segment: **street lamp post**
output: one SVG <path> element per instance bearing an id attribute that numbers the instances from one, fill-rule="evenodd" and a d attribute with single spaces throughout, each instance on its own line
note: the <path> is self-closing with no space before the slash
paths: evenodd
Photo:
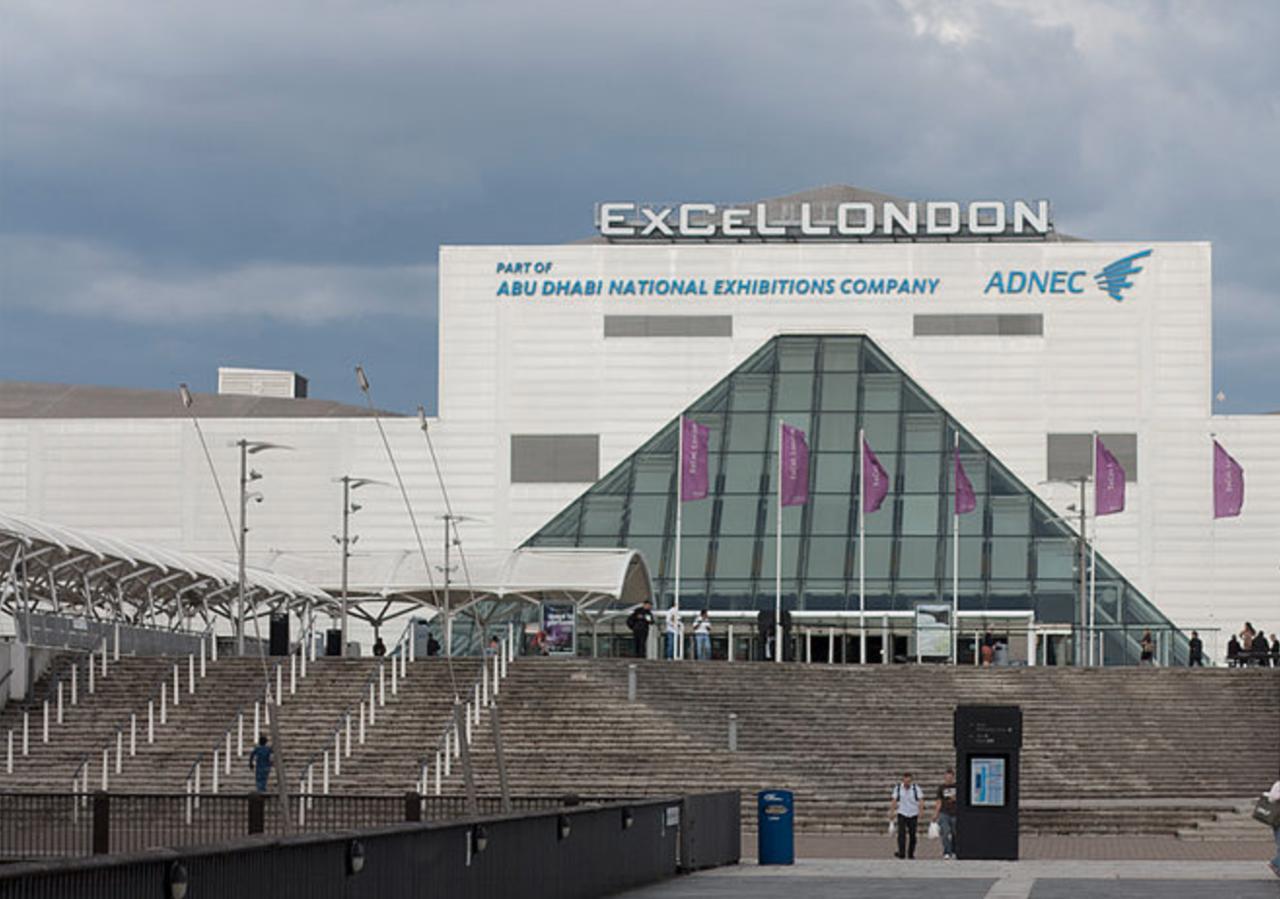
<path id="1" fill-rule="evenodd" d="M 240 489 L 238 559 L 237 611 L 236 634 L 238 655 L 245 656 L 246 593 L 246 542 L 248 530 L 246 521 L 247 503 L 251 498 L 260 503 L 263 498 L 261 493 L 250 494 L 247 488 L 250 483 L 263 477 L 259 472 L 248 468 L 248 456 L 270 449 L 291 449 L 287 446 L 261 441 L 253 441 L 242 438 L 232 443 L 240 449 L 240 464 L 239 483 Z"/>
<path id="2" fill-rule="evenodd" d="M 343 484 L 342 536 L 333 538 L 340 544 L 342 554 L 341 571 L 341 598 L 340 602 L 341 614 L 340 622 L 341 634 L 341 643 L 340 656 L 345 657 L 347 652 L 348 638 L 348 582 L 350 547 L 358 541 L 358 535 L 351 536 L 349 530 L 350 516 L 362 508 L 359 504 L 352 503 L 350 499 L 351 492 L 369 484 L 382 484 L 383 482 L 346 475 L 334 480 Z"/>

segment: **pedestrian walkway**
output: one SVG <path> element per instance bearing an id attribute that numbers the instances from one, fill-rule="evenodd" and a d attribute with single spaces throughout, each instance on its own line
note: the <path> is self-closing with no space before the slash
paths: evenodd
<path id="1" fill-rule="evenodd" d="M 1253 831 L 1263 839 L 1220 841 L 1183 840 L 1173 836 L 1129 836 L 1118 834 L 1110 836 L 1024 835 L 1020 838 L 1020 858 L 1028 860 L 1102 860 L 1226 861 L 1257 862 L 1265 871 L 1265 862 L 1275 854 L 1275 843 L 1263 826 L 1257 824 Z M 796 834 L 795 841 L 797 858 L 806 859 L 890 859 L 897 846 L 889 836 L 860 834 Z M 940 859 L 940 841 L 921 838 L 917 853 L 921 860 Z M 744 833 L 742 839 L 743 856 L 756 857 L 756 833 Z"/>
<path id="2" fill-rule="evenodd" d="M 1199 899 L 1203 897 L 1230 897 L 1234 899 L 1275 898 L 1280 884 L 1262 863 L 1186 861 L 1067 861 L 1033 860 L 1014 862 L 803 859 L 793 866 L 762 867 L 748 861 L 741 865 L 700 872 L 623 894 L 623 899 L 748 899 L 792 895 L 815 899 L 914 899 L 927 895 L 944 895 L 952 899 Z"/>

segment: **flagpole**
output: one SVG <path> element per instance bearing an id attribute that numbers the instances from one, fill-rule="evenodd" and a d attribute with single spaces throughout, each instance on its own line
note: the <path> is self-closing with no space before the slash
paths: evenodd
<path id="1" fill-rule="evenodd" d="M 777 512 L 776 535 L 776 567 L 775 626 L 773 655 L 775 662 L 782 662 L 782 623 L 781 619 L 782 609 L 782 491 L 783 423 L 780 417 L 778 425 L 777 460 Z"/>
<path id="2" fill-rule="evenodd" d="M 957 428 L 954 432 L 953 479 L 953 566 L 952 619 L 951 662 L 954 666 L 957 661 L 959 570 L 959 552 L 960 548 L 959 537 L 960 516 L 958 511 L 959 433 Z"/>
<path id="3" fill-rule="evenodd" d="M 677 499 L 674 561 L 675 565 L 673 604 L 678 617 L 680 604 L 681 568 L 683 490 L 684 466 L 684 418 L 682 413 L 678 419 L 677 483 Z M 678 628 L 673 640 L 672 659 L 680 659 L 682 655 L 683 642 Z"/>
<path id="4" fill-rule="evenodd" d="M 1088 609 L 1088 663 L 1091 667 L 1095 664 L 1096 650 L 1096 575 L 1097 501 L 1098 482 L 1097 477 L 1097 461 L 1098 431 L 1093 431 L 1092 473 L 1095 495 L 1091 525 L 1094 537 L 1088 541 L 1090 551 Z"/>
<path id="5" fill-rule="evenodd" d="M 1216 470 L 1216 433 L 1211 432 L 1210 471 L 1211 497 L 1211 544 L 1210 587 L 1209 619 L 1213 629 L 1213 636 L 1214 656 L 1218 650 L 1218 634 L 1213 614 L 1216 604 L 1217 583 L 1216 562 L 1216 523 L 1217 519 L 1216 496 L 1217 485 Z"/>
<path id="6" fill-rule="evenodd" d="M 865 536 L 865 501 L 863 496 L 865 489 L 865 442 L 864 429 L 860 428 L 858 432 L 858 471 L 856 476 L 858 488 L 856 497 L 858 526 L 858 543 L 857 548 L 859 564 L 858 569 L 859 597 L 859 665 L 866 665 L 865 582 L 865 557 L 866 553 Z"/>

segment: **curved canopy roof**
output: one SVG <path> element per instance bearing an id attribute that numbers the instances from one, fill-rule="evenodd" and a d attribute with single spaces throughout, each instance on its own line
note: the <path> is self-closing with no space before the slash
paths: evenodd
<path id="1" fill-rule="evenodd" d="M 21 546 L 29 556 L 42 555 L 40 570 L 46 573 L 65 562 L 88 579 L 96 572 L 110 574 L 117 587 L 124 577 L 138 581 L 143 589 L 163 583 L 173 586 L 175 593 L 200 584 L 206 593 L 238 585 L 238 573 L 236 565 L 146 543 L 124 540 L 83 529 L 56 525 L 11 513 L 0 513 L 0 559 L 8 561 L 17 557 L 16 547 Z M 327 602 L 332 598 L 317 587 L 295 577 L 248 567 L 246 574 L 246 588 L 286 599 L 306 599 Z"/>

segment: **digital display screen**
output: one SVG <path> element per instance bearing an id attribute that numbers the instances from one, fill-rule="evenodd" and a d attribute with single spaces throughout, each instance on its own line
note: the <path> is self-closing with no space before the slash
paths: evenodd
<path id="1" fill-rule="evenodd" d="M 972 757 L 970 761 L 970 805 L 974 807 L 1003 807 L 1006 803 L 1006 759 L 1002 757 Z"/>

